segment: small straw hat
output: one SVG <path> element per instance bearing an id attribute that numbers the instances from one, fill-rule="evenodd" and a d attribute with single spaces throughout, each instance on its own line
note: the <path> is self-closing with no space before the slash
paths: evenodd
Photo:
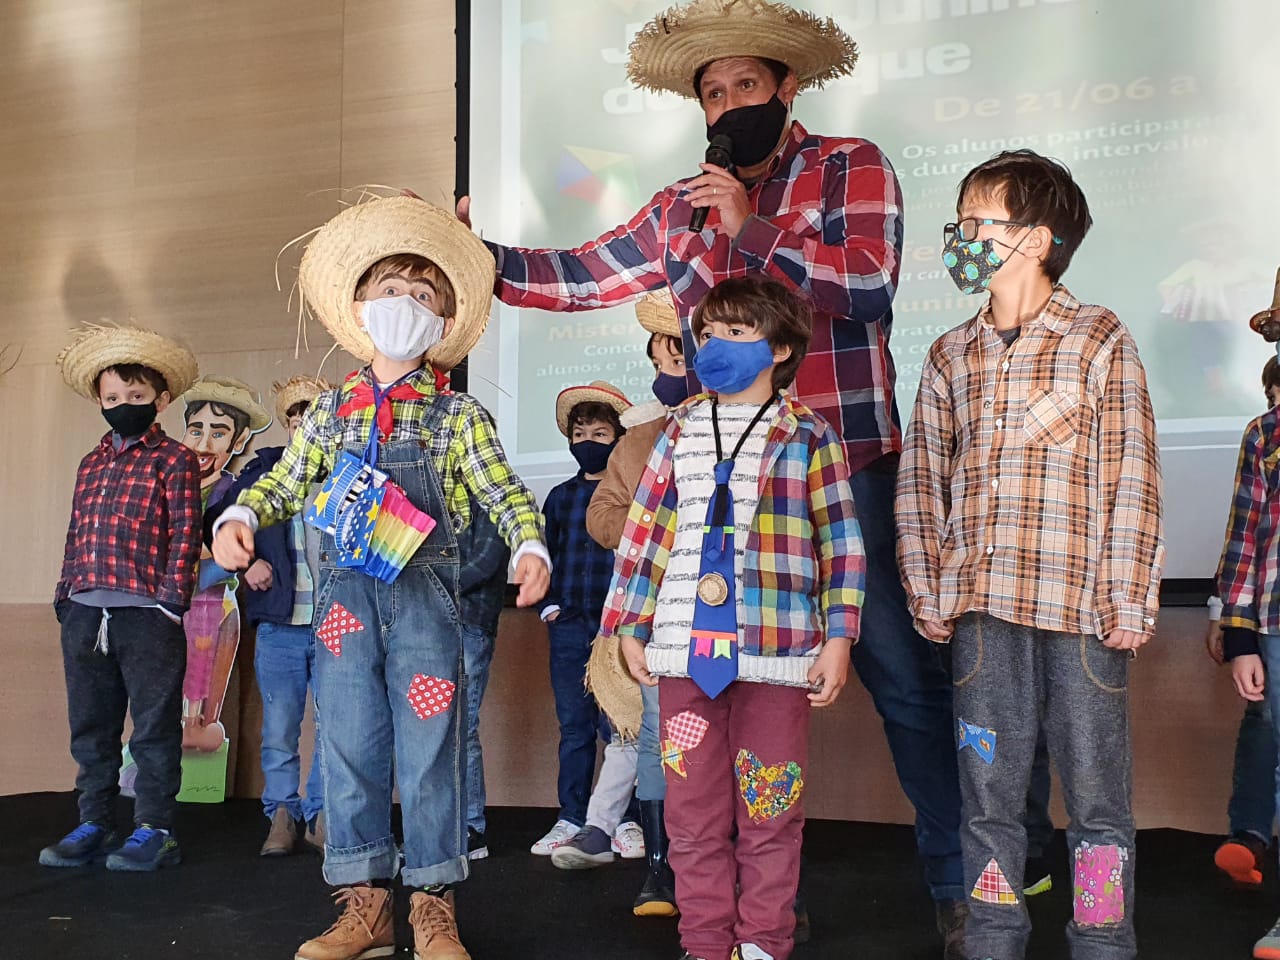
<path id="1" fill-rule="evenodd" d="M 456 316 L 452 332 L 427 352 L 427 361 L 438 369 L 447 370 L 457 365 L 477 343 L 487 326 L 496 275 L 495 259 L 486 246 L 455 215 L 418 198 L 397 196 L 371 198 L 346 208 L 317 231 L 307 245 L 299 267 L 299 283 L 305 307 L 315 315 L 342 348 L 366 363 L 374 354 L 372 341 L 357 321 L 353 308 L 357 283 L 368 268 L 381 259 L 395 254 L 414 254 L 430 260 L 447 275 L 455 292 Z"/>
<path id="2" fill-rule="evenodd" d="M 694 0 L 686 5 L 671 7 L 642 28 L 630 44 L 627 74 L 632 83 L 643 89 L 671 92 L 695 100 L 694 79 L 698 70 L 714 60 L 743 56 L 775 60 L 787 65 L 796 75 L 800 90 L 822 85 L 853 70 L 858 55 L 855 42 L 831 20 L 767 0 Z"/>
<path id="3" fill-rule="evenodd" d="M 182 396 L 183 402 L 189 409 L 210 402 L 238 409 L 249 416 L 249 432 L 256 434 L 270 426 L 272 419 L 268 410 L 261 404 L 259 394 L 243 381 L 229 377 L 205 376 L 195 382 Z"/>
<path id="4" fill-rule="evenodd" d="M 639 733 L 643 711 L 643 704 L 640 687 L 631 675 L 622 656 L 619 639 L 615 636 L 597 636 L 593 643 L 587 667 L 586 680 L 587 688 L 623 739 L 634 739 Z"/>
<path id="5" fill-rule="evenodd" d="M 664 288 L 647 294 L 635 303 L 635 313 L 640 324 L 648 333 L 680 338 L 682 334 L 679 320 L 669 288 Z"/>
<path id="6" fill-rule="evenodd" d="M 597 380 L 585 386 L 576 386 L 567 388 L 561 391 L 556 400 L 556 419 L 560 432 L 567 437 L 570 435 L 569 415 L 573 407 L 580 403 L 591 401 L 602 402 L 611 406 L 620 414 L 630 407 L 631 403 L 623 393 L 610 383 L 602 380 Z"/>
<path id="7" fill-rule="evenodd" d="M 1280 325 L 1280 269 L 1278 267 L 1271 306 L 1253 315 L 1249 322 L 1251 329 L 1258 333 L 1265 335 L 1263 328 L 1268 323 Z"/>
<path id="8" fill-rule="evenodd" d="M 57 362 L 64 380 L 75 392 L 88 399 L 97 400 L 95 380 L 107 367 L 123 364 L 140 364 L 153 368 L 164 377 L 171 398 L 175 399 L 189 388 L 198 375 L 198 363 L 192 352 L 177 341 L 153 331 L 133 326 L 102 323 L 83 325 L 73 342 L 59 353 Z"/>
<path id="9" fill-rule="evenodd" d="M 275 395 L 275 412 L 277 422 L 283 426 L 287 425 L 289 409 L 299 402 L 311 403 L 321 393 L 332 389 L 332 385 L 324 379 L 302 375 L 297 375 L 290 378 L 285 383 L 273 382 L 272 389 Z"/>

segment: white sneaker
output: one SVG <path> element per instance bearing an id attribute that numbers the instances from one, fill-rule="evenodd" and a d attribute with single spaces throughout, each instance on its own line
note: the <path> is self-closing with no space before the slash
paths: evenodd
<path id="1" fill-rule="evenodd" d="M 634 821 L 625 821 L 620 823 L 615 831 L 611 846 L 613 851 L 618 854 L 624 859 L 643 859 L 646 855 L 643 832 L 641 826 Z"/>
<path id="2" fill-rule="evenodd" d="M 773 956 L 761 948 L 753 943 L 748 942 L 740 945 L 735 951 L 733 957 L 742 960 L 774 960 Z"/>
<path id="3" fill-rule="evenodd" d="M 577 825 L 562 819 L 557 821 L 553 828 L 530 848 L 531 853 L 540 856 L 549 856 L 553 850 L 572 840 L 580 829 Z"/>

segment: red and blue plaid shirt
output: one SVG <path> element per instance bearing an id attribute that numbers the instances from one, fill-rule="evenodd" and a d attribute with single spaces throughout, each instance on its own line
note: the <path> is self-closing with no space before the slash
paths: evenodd
<path id="1" fill-rule="evenodd" d="M 1218 591 L 1223 603 L 1221 622 L 1224 627 L 1235 627 L 1268 634 L 1280 634 L 1280 408 L 1273 408 L 1250 422 L 1243 435 L 1235 481 L 1235 489 L 1217 576 Z"/>
<path id="2" fill-rule="evenodd" d="M 199 462 L 193 450 L 164 435 L 158 424 L 152 424 L 139 441 L 115 450 L 110 431 L 82 460 L 78 469 L 61 575 L 55 590 L 55 602 L 84 591 L 104 590 L 148 597 L 180 609 L 189 606 L 201 550 L 202 516 Z"/>
<path id="3" fill-rule="evenodd" d="M 660 191 L 630 222 L 575 250 L 534 250 L 490 245 L 498 264 L 497 296 L 510 305 L 557 311 L 585 310 L 624 303 L 654 289 L 669 285 L 684 329 L 686 358 L 696 353 L 689 322 L 693 309 L 713 285 L 726 278 L 764 273 L 810 298 L 816 313 L 811 345 L 793 386 L 797 398 L 833 425 L 842 440 L 851 473 L 901 447 L 901 427 L 894 398 L 895 370 L 888 346 L 903 238 L 902 194 L 891 164 L 877 146 L 865 140 L 816 137 L 793 122 L 788 142 L 762 179 L 747 190 L 754 213 L 735 239 L 719 230 L 719 211 L 710 209 L 705 230 L 694 234 L 688 229 L 692 213 L 682 181 Z M 687 364 L 694 393 L 699 388 Z"/>
<path id="4" fill-rule="evenodd" d="M 543 505 L 548 549 L 553 563 L 549 589 L 540 607 L 540 613 L 553 606 L 561 607 L 561 618 L 577 612 L 589 623 L 598 623 L 609 587 L 614 565 L 613 551 L 600 546 L 587 534 L 586 523 L 587 508 L 599 484 L 599 480 L 588 480 L 581 470 L 575 476 L 551 489 Z"/>

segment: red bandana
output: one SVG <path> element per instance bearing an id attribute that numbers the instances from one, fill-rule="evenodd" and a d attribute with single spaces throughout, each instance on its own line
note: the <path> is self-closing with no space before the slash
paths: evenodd
<path id="1" fill-rule="evenodd" d="M 394 387 L 383 395 L 381 404 L 376 412 L 376 420 L 381 438 L 385 441 L 389 438 L 393 425 L 393 415 L 390 400 L 399 400 L 416 399 L 422 395 L 414 385 L 407 381 Z M 362 380 L 353 390 L 348 400 L 339 407 L 337 414 L 341 417 L 347 417 L 374 404 L 373 387 L 367 382 Z"/>

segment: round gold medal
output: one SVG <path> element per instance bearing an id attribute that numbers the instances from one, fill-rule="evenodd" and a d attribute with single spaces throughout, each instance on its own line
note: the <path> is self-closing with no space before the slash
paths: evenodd
<path id="1" fill-rule="evenodd" d="M 721 574 L 713 572 L 703 575 L 698 582 L 697 589 L 698 597 L 705 603 L 711 606 L 718 606 L 723 604 L 728 597 L 728 588 L 726 580 Z"/>

